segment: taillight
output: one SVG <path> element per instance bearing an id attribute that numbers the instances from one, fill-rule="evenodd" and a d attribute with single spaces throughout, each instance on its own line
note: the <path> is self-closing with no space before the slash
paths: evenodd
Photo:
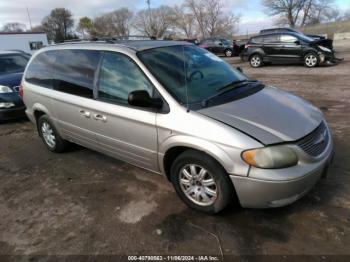
<path id="1" fill-rule="evenodd" d="M 23 98 L 24 92 L 23 91 L 23 87 L 22 82 L 19 87 L 19 96 Z"/>

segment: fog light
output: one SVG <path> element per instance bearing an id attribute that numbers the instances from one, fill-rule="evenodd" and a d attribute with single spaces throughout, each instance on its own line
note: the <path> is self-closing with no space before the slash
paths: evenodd
<path id="1" fill-rule="evenodd" d="M 15 104 L 10 102 L 3 102 L 1 103 L 0 104 L 0 108 L 10 108 L 15 106 Z"/>

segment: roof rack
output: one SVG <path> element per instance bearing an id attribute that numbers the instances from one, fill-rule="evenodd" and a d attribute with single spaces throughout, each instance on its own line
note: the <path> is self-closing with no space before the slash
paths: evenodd
<path id="1" fill-rule="evenodd" d="M 121 41 L 128 41 L 147 40 L 152 40 L 152 39 L 146 36 L 132 35 L 128 36 L 124 36 L 110 37 L 95 37 L 88 39 L 76 39 L 64 40 L 64 42 L 58 44 L 66 43 L 85 42 L 98 42 L 113 43 L 117 43 Z"/>

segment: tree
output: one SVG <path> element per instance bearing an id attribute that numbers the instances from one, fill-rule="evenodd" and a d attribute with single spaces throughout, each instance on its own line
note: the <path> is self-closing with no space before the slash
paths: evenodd
<path id="1" fill-rule="evenodd" d="M 203 38 L 207 37 L 228 36 L 232 36 L 234 30 L 235 24 L 239 21 L 239 17 L 229 13 L 224 13 L 224 6 L 222 0 L 186 0 L 185 4 L 189 9 L 193 13 L 197 23 L 198 29 L 200 33 Z"/>
<path id="2" fill-rule="evenodd" d="M 175 17 L 174 9 L 168 6 L 159 6 L 161 7 L 144 10 L 140 10 L 136 15 L 134 19 L 134 26 L 138 31 L 147 36 L 153 38 L 162 38 L 166 34 L 167 30 L 171 28 L 174 25 Z"/>
<path id="3" fill-rule="evenodd" d="M 89 33 L 92 29 L 93 27 L 93 22 L 90 18 L 85 16 L 85 17 L 80 18 L 79 21 L 77 28 L 77 30 L 82 36 L 82 38 L 85 38 Z"/>
<path id="4" fill-rule="evenodd" d="M 129 36 L 130 32 L 131 21 L 133 16 L 133 12 L 126 8 L 121 8 L 109 13 L 107 13 L 95 18 L 93 22 L 93 26 L 91 30 L 90 29 L 90 34 L 95 37 L 103 36 L 120 37 Z"/>
<path id="5" fill-rule="evenodd" d="M 181 6 L 176 5 L 174 8 L 174 25 L 176 29 L 177 29 L 188 38 L 193 38 L 195 33 L 195 25 L 196 27 L 195 21 L 195 17 L 192 13 L 188 11 L 185 5 L 179 5 Z"/>
<path id="6" fill-rule="evenodd" d="M 3 26 L 2 31 L 5 32 L 24 32 L 26 30 L 26 26 L 24 24 L 16 22 L 12 23 L 8 23 Z"/>
<path id="7" fill-rule="evenodd" d="M 72 30 L 74 25 L 74 21 L 72 17 L 72 13 L 67 9 L 63 8 L 56 8 L 51 11 L 50 15 L 46 16 L 43 20 L 42 22 L 42 26 L 44 31 L 47 35 L 49 40 L 52 40 L 56 42 L 61 42 L 67 39 L 70 39 L 74 37 Z"/>
<path id="8" fill-rule="evenodd" d="M 350 9 L 347 9 L 344 13 L 342 17 L 343 20 L 350 20 Z"/>
<path id="9" fill-rule="evenodd" d="M 267 9 L 270 15 L 279 15 L 279 24 L 287 24 L 292 27 L 299 26 L 304 26 L 310 24 L 315 24 L 324 22 L 335 21 L 340 19 L 340 13 L 338 9 L 333 6 L 335 0 L 264 0 L 263 3 Z"/>
<path id="10" fill-rule="evenodd" d="M 279 15 L 280 17 L 280 21 L 286 21 L 291 27 L 295 27 L 300 14 L 305 7 L 305 4 L 310 0 L 263 0 L 263 4 L 267 9 L 270 15 Z"/>

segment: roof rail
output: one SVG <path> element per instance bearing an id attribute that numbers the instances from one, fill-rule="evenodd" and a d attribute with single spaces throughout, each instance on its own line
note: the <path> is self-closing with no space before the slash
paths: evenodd
<path id="1" fill-rule="evenodd" d="M 96 41 L 111 43 L 115 43 L 118 41 L 137 40 L 156 40 L 151 38 L 150 37 L 137 35 L 130 35 L 128 36 L 117 36 L 113 37 L 109 36 L 103 37 L 94 37 L 87 39 L 73 39 L 65 40 L 61 43 L 65 43 L 84 42 L 98 42 Z"/>

